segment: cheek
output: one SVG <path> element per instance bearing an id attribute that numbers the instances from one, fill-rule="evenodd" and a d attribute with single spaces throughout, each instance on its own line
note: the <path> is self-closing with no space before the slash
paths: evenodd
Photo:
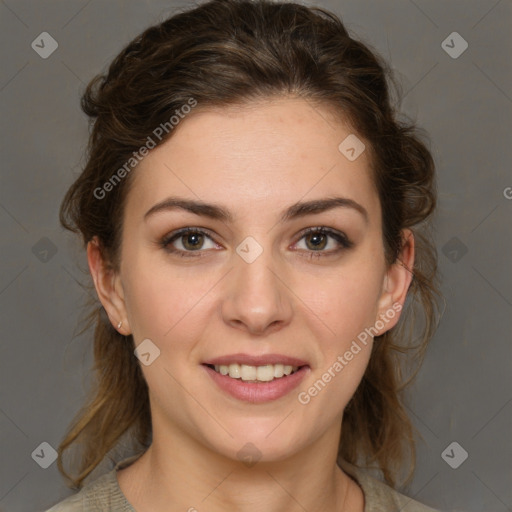
<path id="1" fill-rule="evenodd" d="M 169 312 L 175 310 L 179 305 L 179 301 L 175 291 L 166 287 L 164 281 L 139 271 L 131 273 L 129 280 L 128 292 L 126 297 L 126 301 L 130 316 L 130 324 L 136 341 L 147 337 L 151 338 L 156 337 L 160 338 L 167 330 L 171 328 L 173 319 Z"/>
<path id="2" fill-rule="evenodd" d="M 135 261 L 127 262 L 131 270 L 127 282 L 125 298 L 130 317 L 130 323 L 136 343 L 145 338 L 151 338 L 162 348 L 171 343 L 173 339 L 179 338 L 182 344 L 192 337 L 195 329 L 199 324 L 199 316 L 205 316 L 205 309 L 209 308 L 208 294 L 214 283 L 211 279 L 197 278 L 197 270 L 182 268 L 176 269 L 160 264 L 139 264 Z"/>
<path id="3" fill-rule="evenodd" d="M 338 348 L 361 332 L 375 322 L 382 283 L 382 276 L 373 268 L 358 268 L 354 266 L 331 275 L 321 280 L 304 280 L 301 286 L 300 296 L 309 298 L 305 301 L 313 313 L 322 320 L 327 332 L 337 341 Z"/>
<path id="4" fill-rule="evenodd" d="M 322 321 L 322 325 L 315 327 L 318 355 L 318 366 L 307 385 L 301 388 L 299 398 L 300 404 L 310 404 L 316 410 L 322 410 L 322 416 L 325 422 L 334 421 L 342 412 L 355 392 L 366 370 L 371 354 L 373 340 L 367 329 L 374 325 L 378 311 L 377 306 L 381 283 L 381 274 L 368 268 L 360 271 L 353 267 L 350 271 L 327 280 L 318 289 L 318 293 L 312 294 L 308 305 Z"/>

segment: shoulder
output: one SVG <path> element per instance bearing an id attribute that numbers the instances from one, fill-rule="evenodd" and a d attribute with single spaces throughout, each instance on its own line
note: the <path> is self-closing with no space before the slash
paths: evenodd
<path id="1" fill-rule="evenodd" d="M 69 497 L 58 503 L 49 509 L 44 512 L 78 512 L 78 511 L 82 512 L 84 509 L 82 500 L 79 493 Z"/>
<path id="2" fill-rule="evenodd" d="M 441 512 L 400 493 L 385 483 L 373 477 L 365 471 L 340 459 L 338 462 L 342 469 L 356 480 L 362 489 L 365 499 L 365 505 L 364 512 Z"/>
<path id="3" fill-rule="evenodd" d="M 100 512 L 113 510 L 120 511 L 133 512 L 133 510 L 119 490 L 115 470 L 115 468 L 82 488 L 78 493 L 67 498 L 44 512 Z"/>
<path id="4" fill-rule="evenodd" d="M 126 458 L 117 463 L 112 470 L 86 485 L 76 494 L 68 497 L 44 512 L 99 512 L 115 510 L 125 512 L 135 512 L 133 508 L 126 499 L 119 487 L 117 477 L 117 470 L 128 466 L 141 456 L 141 453 Z"/>

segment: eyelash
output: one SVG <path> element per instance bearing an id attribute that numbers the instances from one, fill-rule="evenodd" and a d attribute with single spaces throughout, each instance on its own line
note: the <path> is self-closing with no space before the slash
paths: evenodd
<path id="1" fill-rule="evenodd" d="M 336 249 L 328 251 L 318 250 L 320 251 L 308 251 L 311 259 L 315 258 L 333 256 L 344 250 L 352 248 L 354 244 L 345 234 L 326 227 L 311 227 L 303 231 L 296 243 L 311 233 L 320 234 L 332 237 L 341 246 Z M 173 247 L 172 243 L 176 240 L 188 234 L 198 234 L 205 235 L 213 241 L 212 237 L 208 231 L 198 228 L 184 228 L 169 234 L 162 239 L 160 243 L 163 249 L 170 253 L 183 257 L 203 257 L 201 253 L 205 252 L 200 249 L 196 251 L 184 251 Z"/>

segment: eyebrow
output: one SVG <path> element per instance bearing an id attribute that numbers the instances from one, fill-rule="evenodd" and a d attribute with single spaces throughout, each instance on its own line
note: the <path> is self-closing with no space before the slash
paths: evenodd
<path id="1" fill-rule="evenodd" d="M 156 204 L 147 211 L 144 216 L 144 220 L 159 212 L 181 209 L 192 213 L 198 215 L 225 222 L 233 222 L 234 217 L 230 211 L 218 205 L 197 200 L 193 200 L 176 197 L 169 197 Z M 279 221 L 283 222 L 303 217 L 312 214 L 317 214 L 341 207 L 351 209 L 360 213 L 366 222 L 368 222 L 368 212 L 363 206 L 352 199 L 341 197 L 332 197 L 334 198 L 317 199 L 304 202 L 298 202 L 285 209 Z"/>

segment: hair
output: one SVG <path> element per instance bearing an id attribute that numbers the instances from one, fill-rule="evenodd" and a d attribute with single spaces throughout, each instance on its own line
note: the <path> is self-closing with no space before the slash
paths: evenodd
<path id="1" fill-rule="evenodd" d="M 339 17 L 322 8 L 260 0 L 211 0 L 146 29 L 120 52 L 104 74 L 96 75 L 87 86 L 80 102 L 91 123 L 85 168 L 67 191 L 60 208 L 61 226 L 81 235 L 85 246 L 96 236 L 107 268 L 115 272 L 119 265 L 124 205 L 135 170 L 111 187 L 107 199 L 98 199 L 96 192 L 152 137 L 153 132 L 193 98 L 199 106 L 194 110 L 249 105 L 255 101 L 287 97 L 300 98 L 329 109 L 368 142 L 372 176 L 380 199 L 384 250 L 387 264 L 397 263 L 404 241 L 403 229 L 410 229 L 414 235 L 416 255 L 407 299 L 398 324 L 374 340 L 370 361 L 358 387 L 344 411 L 338 455 L 350 463 L 378 468 L 389 485 L 395 487 L 402 468 L 409 468 L 406 484 L 415 468 L 415 436 L 417 432 L 407 414 L 403 392 L 420 367 L 427 345 L 437 328 L 439 290 L 436 253 L 431 232 L 432 218 L 436 203 L 435 164 L 418 127 L 398 111 L 400 96 L 393 72 L 375 50 L 350 36 Z M 76 415 L 58 449 L 58 470 L 77 488 L 119 442 L 123 435 L 129 435 L 141 451 L 149 447 L 152 435 L 148 388 L 134 351 L 134 337 L 121 335 L 111 324 L 96 298 L 86 319 L 86 329 L 94 326 L 94 381 L 86 403 Z M 82 454 L 73 476 L 63 469 L 63 453 L 72 446 L 81 445 Z M 403 369 L 405 357 L 411 356 L 419 363 L 407 379 Z M 174 132 L 168 129 L 158 145 L 169 139 Z M 392 85 L 395 89 L 397 106 L 391 106 Z"/>

